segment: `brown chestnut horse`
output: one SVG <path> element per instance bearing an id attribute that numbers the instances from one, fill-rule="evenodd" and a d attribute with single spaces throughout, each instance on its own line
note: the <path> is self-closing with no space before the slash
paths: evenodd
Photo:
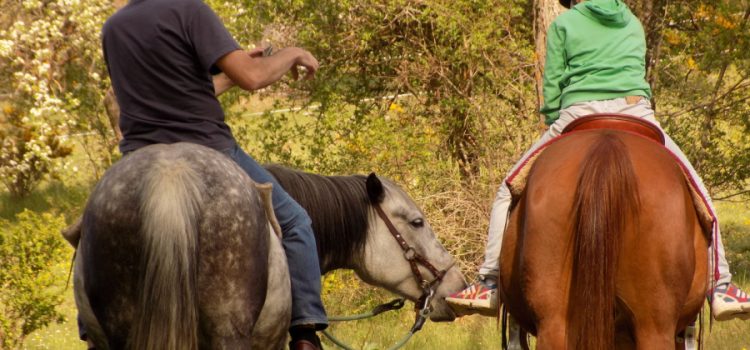
<path id="1" fill-rule="evenodd" d="M 708 286 L 707 239 L 704 235 L 682 170 L 671 154 L 656 142 L 628 132 L 601 129 L 576 132 L 547 146 L 531 167 L 526 187 L 514 204 L 504 238 L 500 264 L 501 297 L 510 313 L 525 330 L 537 336 L 537 349 L 667 349 L 676 347 L 676 335 L 695 319 L 702 307 Z"/>

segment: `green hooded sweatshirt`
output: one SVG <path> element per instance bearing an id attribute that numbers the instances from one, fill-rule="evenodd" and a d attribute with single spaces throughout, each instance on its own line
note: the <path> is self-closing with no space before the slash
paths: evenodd
<path id="1" fill-rule="evenodd" d="M 651 99 L 651 90 L 645 78 L 645 63 L 646 45 L 644 31 L 641 24 L 622 0 L 589 0 L 581 3 L 557 17 L 548 30 L 546 59 L 543 90 L 544 104 L 540 111 L 545 117 L 548 126 L 558 119 L 560 110 L 578 102 L 605 100 L 628 96 L 642 96 Z"/>

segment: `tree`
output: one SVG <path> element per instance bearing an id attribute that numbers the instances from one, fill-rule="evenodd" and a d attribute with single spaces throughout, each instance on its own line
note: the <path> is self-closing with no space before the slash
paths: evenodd
<path id="1" fill-rule="evenodd" d="M 541 107 L 543 104 L 543 77 L 546 53 L 547 30 L 553 21 L 565 8 L 560 5 L 559 0 L 533 0 L 534 13 L 535 55 L 536 62 L 535 79 L 537 98 L 537 105 Z M 540 115 L 540 121 L 543 126 L 545 118 L 544 115 Z"/>
<path id="2" fill-rule="evenodd" d="M 54 175 L 65 166 L 64 158 L 72 151 L 64 134 L 77 130 L 101 129 L 101 100 L 106 86 L 105 71 L 99 53 L 99 31 L 105 17 L 111 9 L 107 3 L 94 0 L 66 0 L 46 1 L 30 0 L 21 2 L 7 1 L 0 3 L 4 14 L 0 19 L 3 28 L 0 32 L 0 94 L 3 105 L 1 121 L 5 125 L 0 131 L 0 177 L 12 195 L 17 197 L 27 195 L 46 174 Z"/>
<path id="3" fill-rule="evenodd" d="M 510 126 L 502 125 L 502 131 L 487 126 L 504 124 L 503 118 L 520 129 L 518 133 L 531 134 L 536 116 L 537 107 L 533 102 L 533 35 L 526 20 L 528 9 L 525 1 L 481 2 L 467 0 L 455 1 L 380 0 L 371 2 L 337 1 L 298 2 L 250 1 L 245 7 L 256 10 L 254 14 L 268 22 L 289 29 L 294 37 L 290 42 L 311 49 L 323 64 L 317 79 L 305 87 L 311 98 L 309 102 L 319 104 L 318 115 L 323 116 L 333 111 L 352 110 L 353 118 L 340 114 L 338 136 L 352 140 L 390 112 L 394 104 L 408 104 L 410 108 L 405 118 L 411 118 L 413 124 L 437 131 L 442 139 L 436 152 L 438 157 L 448 157 L 456 163 L 464 179 L 470 179 L 479 174 L 482 160 L 499 148 L 517 154 L 516 135 L 509 135 Z M 403 100 L 394 97 L 403 95 L 411 96 Z M 331 137 L 329 133 L 319 133 L 320 137 Z"/>
<path id="4" fill-rule="evenodd" d="M 661 48 L 654 49 L 652 75 L 655 93 L 660 102 L 659 116 L 666 129 L 684 149 L 712 193 L 720 198 L 738 193 L 746 193 L 748 179 L 750 175 L 750 106 L 750 27 L 750 3 L 738 0 L 708 1 L 674 1 L 665 2 L 666 20 L 656 44 Z"/>

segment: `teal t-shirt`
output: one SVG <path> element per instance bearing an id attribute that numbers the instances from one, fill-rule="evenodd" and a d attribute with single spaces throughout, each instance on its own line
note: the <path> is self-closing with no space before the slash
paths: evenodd
<path id="1" fill-rule="evenodd" d="M 651 91 L 648 83 L 645 79 L 645 66 L 646 45 L 644 31 L 641 24 L 622 0 L 589 0 L 581 3 L 557 17 L 548 30 L 546 59 L 543 88 L 544 104 L 540 111 L 545 117 L 548 126 L 558 119 L 560 110 L 578 102 L 612 99 L 627 96 L 642 96 L 651 99 Z"/>

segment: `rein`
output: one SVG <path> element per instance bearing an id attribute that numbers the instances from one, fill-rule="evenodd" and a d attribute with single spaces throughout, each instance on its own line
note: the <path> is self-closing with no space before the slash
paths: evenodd
<path id="1" fill-rule="evenodd" d="M 430 303 L 437 287 L 442 281 L 446 273 L 454 265 L 452 264 L 443 270 L 439 270 L 426 258 L 420 254 L 410 245 L 405 240 L 402 235 L 389 219 L 379 204 L 373 204 L 375 210 L 403 251 L 404 257 L 409 263 L 414 277 L 418 285 L 422 289 L 423 293 L 415 304 L 416 318 L 409 332 L 397 343 L 388 350 L 397 350 L 404 346 L 415 333 L 422 329 L 431 311 Z M 384 312 L 399 309 L 404 306 L 405 299 L 402 298 L 393 300 L 387 303 L 376 306 L 371 312 L 359 315 L 338 317 L 329 317 L 329 321 L 336 322 L 358 320 L 369 318 Z M 323 329 L 322 333 L 336 345 L 346 350 L 355 350 L 341 341 L 327 331 Z M 427 269 L 435 278 L 431 281 L 426 280 L 419 269 L 418 264 Z"/>

